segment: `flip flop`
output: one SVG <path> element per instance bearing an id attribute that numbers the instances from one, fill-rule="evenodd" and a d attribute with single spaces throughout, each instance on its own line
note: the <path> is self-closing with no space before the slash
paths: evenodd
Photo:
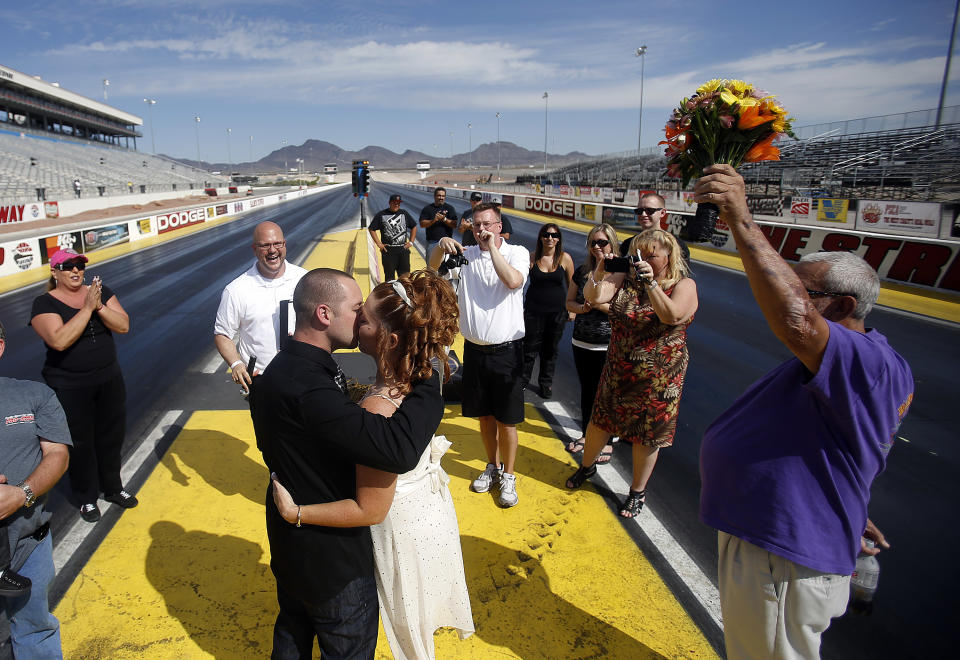
<path id="1" fill-rule="evenodd" d="M 582 436 L 580 439 L 573 441 L 569 442 L 566 446 L 566 451 L 574 455 L 578 454 L 582 452 L 585 446 L 585 440 Z"/>
<path id="2" fill-rule="evenodd" d="M 613 450 L 611 445 L 605 445 L 601 453 L 597 458 L 595 462 L 598 464 L 604 464 L 609 463 L 612 457 Z"/>

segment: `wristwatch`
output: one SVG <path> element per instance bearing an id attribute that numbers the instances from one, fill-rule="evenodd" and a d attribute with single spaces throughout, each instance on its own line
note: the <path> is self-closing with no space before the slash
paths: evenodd
<path id="1" fill-rule="evenodd" d="M 20 488 L 25 492 L 26 498 L 24 503 L 24 507 L 28 508 L 32 506 L 36 500 L 36 496 L 31 487 L 25 482 L 21 482 L 18 486 Z"/>

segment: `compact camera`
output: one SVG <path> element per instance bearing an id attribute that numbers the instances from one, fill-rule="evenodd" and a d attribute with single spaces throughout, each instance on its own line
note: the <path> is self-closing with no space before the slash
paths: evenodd
<path id="1" fill-rule="evenodd" d="M 448 255 L 444 261 L 440 265 L 438 269 L 438 275 L 446 275 L 451 270 L 468 264 L 469 262 L 461 252 Z"/>

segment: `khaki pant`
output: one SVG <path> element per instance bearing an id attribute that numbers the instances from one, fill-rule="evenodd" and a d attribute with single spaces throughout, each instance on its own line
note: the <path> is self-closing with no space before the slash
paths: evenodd
<path id="1" fill-rule="evenodd" d="M 849 576 L 822 573 L 795 563 L 724 532 L 718 532 L 718 578 L 727 656 L 729 660 L 750 659 L 810 659 L 819 657 L 821 635 L 833 618 L 844 614 L 849 598 Z"/>

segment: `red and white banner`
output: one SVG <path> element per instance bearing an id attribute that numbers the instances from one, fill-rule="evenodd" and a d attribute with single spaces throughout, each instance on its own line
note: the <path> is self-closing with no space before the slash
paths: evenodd
<path id="1" fill-rule="evenodd" d="M 863 200 L 860 206 L 857 228 L 870 231 L 889 231 L 902 234 L 906 233 L 930 236 L 937 236 L 939 232 L 941 213 L 941 205 L 937 203 Z"/>
<path id="2" fill-rule="evenodd" d="M 156 215 L 158 233 L 162 234 L 194 224 L 202 223 L 205 219 L 204 208 L 196 208 L 188 210 L 168 214 Z"/>

